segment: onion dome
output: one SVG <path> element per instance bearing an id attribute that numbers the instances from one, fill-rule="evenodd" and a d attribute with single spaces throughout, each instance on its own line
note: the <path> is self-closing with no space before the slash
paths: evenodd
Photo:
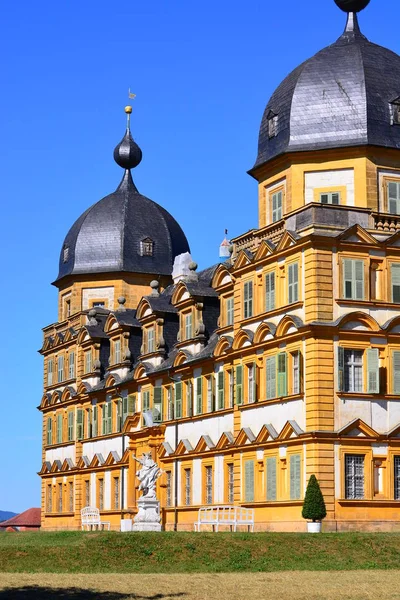
<path id="1" fill-rule="evenodd" d="M 273 94 L 265 109 L 260 128 L 257 160 L 253 169 L 286 152 L 315 150 L 363 145 L 367 144 L 400 149 L 400 127 L 395 125 L 400 101 L 400 56 L 387 49 L 372 43 L 361 33 L 358 23 L 357 13 L 368 5 L 369 0 L 335 0 L 336 4 L 348 14 L 345 31 L 335 43 L 322 50 L 291 72 Z"/>
<path id="2" fill-rule="evenodd" d="M 163 207 L 139 193 L 132 179 L 131 170 L 141 162 L 142 156 L 141 150 L 132 137 L 129 124 L 131 107 L 127 107 L 128 123 L 125 135 L 114 151 L 114 159 L 125 171 L 117 190 L 90 207 L 76 221 L 67 234 L 62 247 L 59 264 L 59 272 L 56 282 L 69 275 L 118 272 L 128 272 L 164 275 L 171 275 L 175 257 L 190 250 L 186 237 L 178 223 Z"/>

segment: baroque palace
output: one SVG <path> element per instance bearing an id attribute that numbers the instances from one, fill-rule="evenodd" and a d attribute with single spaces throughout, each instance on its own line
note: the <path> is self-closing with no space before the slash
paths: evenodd
<path id="1" fill-rule="evenodd" d="M 113 156 L 124 172 L 117 190 L 89 208 L 72 226 L 62 246 L 56 285 L 59 291 L 58 321 L 44 328 L 44 392 L 40 407 L 43 416 L 42 525 L 44 529 L 79 528 L 81 507 L 95 505 L 114 530 L 137 511 L 136 457 L 149 450 L 164 472 L 157 485 L 165 529 L 192 529 L 200 506 L 232 504 L 255 508 L 256 530 L 305 530 L 300 511 L 309 475 L 317 476 L 327 505 L 326 530 L 400 528 L 400 56 L 367 40 L 359 28 L 357 14 L 369 0 L 335 0 L 348 15 L 345 30 L 338 40 L 296 68 L 279 86 L 267 104 L 261 124 L 257 160 L 249 174 L 258 182 L 259 227 L 223 244 L 229 255 L 224 262 L 198 272 L 182 229 L 167 211 L 138 192 L 131 173 L 143 156 L 128 126 Z"/>

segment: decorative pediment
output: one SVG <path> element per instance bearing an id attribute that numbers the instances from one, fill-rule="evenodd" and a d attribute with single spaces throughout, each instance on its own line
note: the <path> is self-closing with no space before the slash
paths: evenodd
<path id="1" fill-rule="evenodd" d="M 91 391 L 92 389 L 91 385 L 89 383 L 81 381 L 81 382 L 78 387 L 78 393 L 81 395 L 83 395 Z"/>
<path id="2" fill-rule="evenodd" d="M 276 329 L 276 337 L 282 337 L 289 334 L 296 333 L 305 325 L 300 318 L 294 315 L 285 315 L 280 321 Z"/>
<path id="3" fill-rule="evenodd" d="M 278 252 L 288 248 L 297 244 L 297 239 L 294 234 L 293 235 L 290 231 L 286 230 L 281 237 L 276 247 L 276 251 Z"/>
<path id="4" fill-rule="evenodd" d="M 142 297 L 138 305 L 136 315 L 136 319 L 140 320 L 153 314 L 153 311 L 149 301 L 144 297 Z"/>
<path id="5" fill-rule="evenodd" d="M 42 467 L 38 474 L 41 475 L 47 474 L 51 472 L 51 463 L 48 461 L 44 461 L 42 465 Z"/>
<path id="6" fill-rule="evenodd" d="M 134 370 L 133 377 L 133 379 L 138 380 L 142 378 L 146 377 L 147 373 L 146 374 L 146 369 L 143 363 L 139 363 Z"/>
<path id="7" fill-rule="evenodd" d="M 84 469 L 89 467 L 90 466 L 90 462 L 87 456 L 86 455 L 82 455 L 84 456 L 80 457 L 77 463 L 78 470 L 79 469 Z"/>
<path id="8" fill-rule="evenodd" d="M 63 343 L 64 341 L 64 337 L 65 337 L 63 332 L 57 332 L 56 336 L 55 337 L 55 345 L 58 345 Z"/>
<path id="9" fill-rule="evenodd" d="M 295 420 L 288 420 L 281 431 L 278 437 L 279 440 L 285 440 L 298 437 L 304 433 L 304 432 L 300 427 Z"/>
<path id="10" fill-rule="evenodd" d="M 375 438 L 379 437 L 379 434 L 362 420 L 358 418 L 359 419 L 355 419 L 337 431 L 337 432 L 340 437 L 344 436 L 349 437 L 358 437 Z"/>
<path id="11" fill-rule="evenodd" d="M 222 336 L 218 341 L 216 345 L 213 353 L 214 357 L 219 357 L 225 354 L 227 354 L 232 346 L 233 339 L 229 336 Z"/>
<path id="12" fill-rule="evenodd" d="M 276 332 L 276 327 L 273 323 L 269 322 L 262 322 L 258 327 L 254 335 L 254 344 L 258 344 L 273 339 Z"/>
<path id="13" fill-rule="evenodd" d="M 61 402 L 62 396 L 62 395 L 61 391 L 57 390 L 56 390 L 52 393 L 51 397 L 51 401 L 50 404 L 53 405 L 57 404 L 57 403 Z"/>
<path id="14" fill-rule="evenodd" d="M 176 450 L 175 454 L 178 455 L 183 455 L 187 453 L 193 452 L 193 448 L 189 440 L 187 439 L 182 439 L 179 443 Z"/>
<path id="15" fill-rule="evenodd" d="M 400 423 L 399 423 L 388 432 L 387 435 L 388 438 L 400 438 Z"/>
<path id="16" fill-rule="evenodd" d="M 400 316 L 396 316 L 388 320 L 382 327 L 382 329 L 386 331 L 390 334 L 400 333 Z"/>
<path id="17" fill-rule="evenodd" d="M 355 311 L 357 312 L 352 312 L 345 315 L 338 321 L 338 326 L 340 330 L 371 331 L 378 332 L 380 331 L 380 327 L 376 320 L 370 315 L 366 313 L 359 311 Z"/>
<path id="18" fill-rule="evenodd" d="M 128 434 L 132 432 L 133 431 L 135 431 L 140 421 L 141 416 L 140 413 L 136 413 L 132 415 L 130 415 L 126 418 L 122 429 L 122 433 L 124 434 Z"/>
<path id="19" fill-rule="evenodd" d="M 54 343 L 54 338 L 50 336 L 45 339 L 43 344 L 42 349 L 43 352 L 53 347 Z"/>
<path id="20" fill-rule="evenodd" d="M 60 460 L 54 460 L 52 465 L 51 468 L 50 472 L 53 473 L 57 473 L 55 472 L 61 471 L 62 465 Z"/>
<path id="21" fill-rule="evenodd" d="M 107 318 L 104 327 L 104 331 L 107 333 L 111 332 L 111 331 L 119 328 L 120 326 L 114 314 L 110 313 Z"/>
<path id="22" fill-rule="evenodd" d="M 230 432 L 223 432 L 216 446 L 218 450 L 224 449 L 234 444 L 234 437 L 232 433 Z"/>
<path id="23" fill-rule="evenodd" d="M 254 258 L 255 262 L 259 261 L 265 258 L 275 252 L 276 248 L 276 247 L 271 241 L 267 240 L 262 240 L 258 248 Z"/>
<path id="24" fill-rule="evenodd" d="M 92 468 L 100 466 L 103 466 L 105 462 L 103 455 L 100 453 L 95 453 L 92 460 L 90 464 L 91 469 Z"/>
<path id="25" fill-rule="evenodd" d="M 51 393 L 47 392 L 42 397 L 40 408 L 44 408 L 51 405 Z"/>
<path id="26" fill-rule="evenodd" d="M 191 298 L 191 295 L 184 281 L 180 281 L 177 285 L 175 289 L 171 299 L 171 304 L 176 305 L 183 301 Z"/>
<path id="27" fill-rule="evenodd" d="M 252 431 L 249 427 L 245 427 L 243 428 L 242 428 L 237 437 L 235 443 L 236 446 L 241 446 L 255 442 L 256 438 L 256 437 Z"/>
<path id="28" fill-rule="evenodd" d="M 400 231 L 395 232 L 393 235 L 386 239 L 384 243 L 386 247 L 399 247 L 400 245 Z"/>
<path id="29" fill-rule="evenodd" d="M 236 271 L 246 266 L 251 264 L 253 261 L 253 256 L 249 251 L 245 250 L 241 250 L 238 255 L 233 267 L 233 271 Z"/>
<path id="30" fill-rule="evenodd" d="M 108 388 L 113 387 L 121 382 L 121 380 L 120 376 L 116 373 L 109 373 L 105 379 L 105 387 Z"/>
<path id="31" fill-rule="evenodd" d="M 163 458 L 170 455 L 174 454 L 174 452 L 171 446 L 168 442 L 163 442 L 160 446 L 158 450 L 158 454 L 160 458 Z"/>
<path id="32" fill-rule="evenodd" d="M 239 349 L 244 347 L 251 346 L 253 339 L 252 331 L 251 333 L 249 330 L 241 329 L 236 334 L 233 341 L 232 345 L 232 349 L 235 350 Z"/>
<path id="33" fill-rule="evenodd" d="M 346 230 L 337 237 L 340 242 L 363 243 L 378 245 L 378 241 L 364 229 L 364 228 L 357 224 L 355 224 Z"/>
<path id="34" fill-rule="evenodd" d="M 226 285 L 233 285 L 233 280 L 232 276 L 230 272 L 226 266 L 220 263 L 216 269 L 211 282 L 211 287 L 215 289 L 221 288 Z"/>
<path id="35" fill-rule="evenodd" d="M 209 435 L 202 435 L 195 449 L 195 452 L 203 452 L 209 450 L 213 450 L 215 447 L 215 445 L 211 439 Z"/>
<path id="36" fill-rule="evenodd" d="M 64 471 L 70 471 L 75 469 L 75 466 L 71 458 L 66 458 L 62 464 L 61 470 Z"/>
<path id="37" fill-rule="evenodd" d="M 115 451 L 111 451 L 108 455 L 106 460 L 104 464 L 106 465 L 104 466 L 111 466 L 120 462 L 120 458 L 117 452 Z"/>
<path id="38" fill-rule="evenodd" d="M 274 440 L 278 438 L 278 434 L 272 424 L 265 424 L 261 429 L 256 439 L 256 443 L 263 443 L 269 440 Z"/>
<path id="39" fill-rule="evenodd" d="M 183 350 L 179 350 L 173 362 L 173 366 L 176 367 L 180 366 L 186 363 L 188 359 L 188 355 Z"/>
<path id="40" fill-rule="evenodd" d="M 61 396 L 61 400 L 62 402 L 67 401 L 76 396 L 77 394 L 75 389 L 71 386 L 66 386 L 63 391 Z"/>

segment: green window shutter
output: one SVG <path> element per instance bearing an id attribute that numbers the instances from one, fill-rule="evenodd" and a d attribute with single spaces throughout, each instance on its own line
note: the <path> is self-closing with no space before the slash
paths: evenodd
<path id="1" fill-rule="evenodd" d="M 122 431 L 123 421 L 123 412 L 122 399 L 120 398 L 118 398 L 117 403 L 117 431 Z"/>
<path id="2" fill-rule="evenodd" d="M 175 383 L 175 418 L 181 418 L 182 416 L 182 382 L 179 382 Z"/>
<path id="3" fill-rule="evenodd" d="M 153 417 L 153 421 L 156 422 L 162 422 L 163 418 L 162 395 L 162 388 L 161 386 L 157 386 L 155 387 L 154 388 L 154 400 Z"/>
<path id="4" fill-rule="evenodd" d="M 143 406 L 142 410 L 145 411 L 151 410 L 150 409 L 150 392 L 148 391 L 144 391 L 143 394 Z"/>
<path id="5" fill-rule="evenodd" d="M 253 282 L 249 281 L 244 283 L 244 318 L 250 318 L 253 314 Z"/>
<path id="6" fill-rule="evenodd" d="M 207 380 L 207 412 L 213 412 L 215 409 L 215 379 L 214 375 L 211 375 Z"/>
<path id="7" fill-rule="evenodd" d="M 232 325 L 234 322 L 234 299 L 235 298 L 231 297 L 226 300 L 226 325 Z"/>
<path id="8" fill-rule="evenodd" d="M 76 439 L 78 440 L 82 440 L 84 436 L 83 414 L 83 409 L 79 408 L 78 408 L 76 412 Z"/>
<path id="9" fill-rule="evenodd" d="M 267 490 L 267 501 L 275 501 L 277 498 L 277 481 L 276 477 L 277 469 L 276 470 L 277 464 L 276 457 L 268 457 L 266 463 L 266 476 L 267 480 L 266 484 Z"/>
<path id="10" fill-rule="evenodd" d="M 277 393 L 278 397 L 282 397 L 287 396 L 287 356 L 286 352 L 278 353 L 277 360 L 278 358 L 277 373 Z"/>
<path id="11" fill-rule="evenodd" d="M 98 408 L 96 404 L 92 409 L 93 413 L 92 428 L 92 435 L 93 437 L 97 437 L 98 435 Z"/>
<path id="12" fill-rule="evenodd" d="M 48 417 L 47 420 L 47 445 L 52 445 L 53 441 L 52 420 L 53 422 L 52 417 Z"/>
<path id="13" fill-rule="evenodd" d="M 112 401 L 108 401 L 106 404 L 107 408 L 107 427 L 106 425 L 107 432 L 108 434 L 112 433 L 112 407 L 113 409 Z"/>
<path id="14" fill-rule="evenodd" d="M 237 367 L 236 365 L 236 379 L 235 394 L 236 404 L 241 405 L 243 402 L 243 367 L 242 365 L 238 365 Z"/>
<path id="15" fill-rule="evenodd" d="M 107 433 L 107 407 L 105 402 L 102 406 L 102 435 L 106 435 Z"/>
<path id="16" fill-rule="evenodd" d="M 338 391 L 344 391 L 344 348 L 342 347 L 338 347 Z"/>
<path id="17" fill-rule="evenodd" d="M 127 415 L 129 416 L 135 414 L 136 410 L 136 395 L 134 394 L 130 394 L 128 395 L 127 406 Z"/>
<path id="18" fill-rule="evenodd" d="M 289 265 L 288 270 L 288 303 L 291 304 L 297 302 L 299 298 L 298 289 L 298 263 L 294 263 Z"/>
<path id="19" fill-rule="evenodd" d="M 282 218 L 282 205 L 283 195 L 282 191 L 280 191 L 273 194 L 272 195 L 272 222 L 276 222 Z"/>
<path id="20" fill-rule="evenodd" d="M 275 309 L 275 274 L 276 273 L 272 272 L 267 274 L 265 278 L 266 294 L 266 307 L 265 309 L 267 312 Z"/>
<path id="21" fill-rule="evenodd" d="M 355 299 L 360 300 L 364 300 L 364 261 L 356 260 L 354 263 L 354 267 L 355 289 Z"/>
<path id="22" fill-rule="evenodd" d="M 187 416 L 192 418 L 193 414 L 193 385 L 192 381 L 188 381 L 186 385 L 186 390 L 187 410 Z"/>
<path id="23" fill-rule="evenodd" d="M 352 265 L 353 261 L 345 259 L 343 262 L 343 283 L 344 299 L 353 299 L 353 267 Z"/>
<path id="24" fill-rule="evenodd" d="M 196 414 L 201 414 L 203 409 L 202 404 L 202 377 L 197 377 L 196 380 Z"/>
<path id="25" fill-rule="evenodd" d="M 257 382 L 258 372 L 257 365 L 254 361 L 252 365 L 253 373 L 252 392 L 252 396 L 253 402 L 257 402 Z"/>
<path id="26" fill-rule="evenodd" d="M 69 379 L 71 379 L 75 378 L 75 354 L 72 350 L 69 355 Z"/>
<path id="27" fill-rule="evenodd" d="M 218 380 L 217 379 L 218 385 L 218 389 L 217 393 L 218 401 L 218 409 L 223 409 L 224 407 L 224 371 L 222 370 L 220 371 L 219 371 L 217 376 Z"/>
<path id="28" fill-rule="evenodd" d="M 68 414 L 68 441 L 73 441 L 74 439 L 74 412 L 72 411 L 71 410 Z"/>
<path id="29" fill-rule="evenodd" d="M 400 394 L 400 351 L 394 351 L 393 354 L 393 393 L 398 394 Z"/>
<path id="30" fill-rule="evenodd" d="M 345 259 L 343 262 L 343 280 L 344 278 L 343 286 L 345 299 L 364 300 L 364 260 L 359 260 Z"/>
<path id="31" fill-rule="evenodd" d="M 400 263 L 391 263 L 391 274 L 392 296 L 392 302 L 396 303 L 400 303 Z"/>
<path id="32" fill-rule="evenodd" d="M 245 463 L 245 502 L 254 502 L 254 460 L 246 460 Z"/>
<path id="33" fill-rule="evenodd" d="M 57 415 L 57 444 L 59 444 L 63 442 L 63 430 L 62 432 L 63 424 L 63 416 L 61 413 Z"/>
<path id="34" fill-rule="evenodd" d="M 367 393 L 379 393 L 379 385 L 380 381 L 379 372 L 379 350 L 376 348 L 371 348 L 366 350 L 367 362 Z"/>
<path id="35" fill-rule="evenodd" d="M 400 214 L 400 183 L 395 182 L 391 181 L 387 183 L 388 197 L 388 212 L 391 214 Z"/>
<path id="36" fill-rule="evenodd" d="M 272 399 L 276 398 L 276 356 L 272 356 L 267 358 L 266 363 L 266 392 L 267 399 Z"/>
<path id="37" fill-rule="evenodd" d="M 301 491 L 301 459 L 300 455 L 296 454 L 290 456 L 290 499 L 293 500 L 300 499 Z"/>

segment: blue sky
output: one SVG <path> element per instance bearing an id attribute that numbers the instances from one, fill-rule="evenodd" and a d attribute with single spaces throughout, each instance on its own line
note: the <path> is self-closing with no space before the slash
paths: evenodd
<path id="1" fill-rule="evenodd" d="M 65 234 L 75 220 L 86 208 L 116 188 L 123 173 L 112 159 L 113 148 L 123 137 L 128 86 L 137 94 L 132 117 L 132 132 L 143 151 L 143 161 L 133 174 L 138 190 L 164 206 L 181 224 L 189 240 L 194 258 L 202 268 L 218 261 L 218 247 L 226 227 L 231 237 L 257 226 L 257 185 L 245 172 L 254 165 L 260 119 L 271 93 L 290 70 L 341 35 L 346 17 L 331 0 L 273 2 L 269 0 L 205 0 L 196 3 L 189 0 L 93 0 L 62 2 L 5 2 L 0 39 L 2 62 L 0 105 L 1 254 L 3 258 L 1 280 L 2 343 L 0 347 L 0 364 L 2 385 L 0 451 L 0 509 L 20 511 L 41 504 L 38 471 L 41 466 L 41 416 L 36 409 L 42 394 L 41 328 L 56 320 L 57 292 L 50 284 L 56 278 L 59 253 Z M 374 0 L 360 16 L 361 29 L 369 39 L 400 53 L 396 0 Z"/>

